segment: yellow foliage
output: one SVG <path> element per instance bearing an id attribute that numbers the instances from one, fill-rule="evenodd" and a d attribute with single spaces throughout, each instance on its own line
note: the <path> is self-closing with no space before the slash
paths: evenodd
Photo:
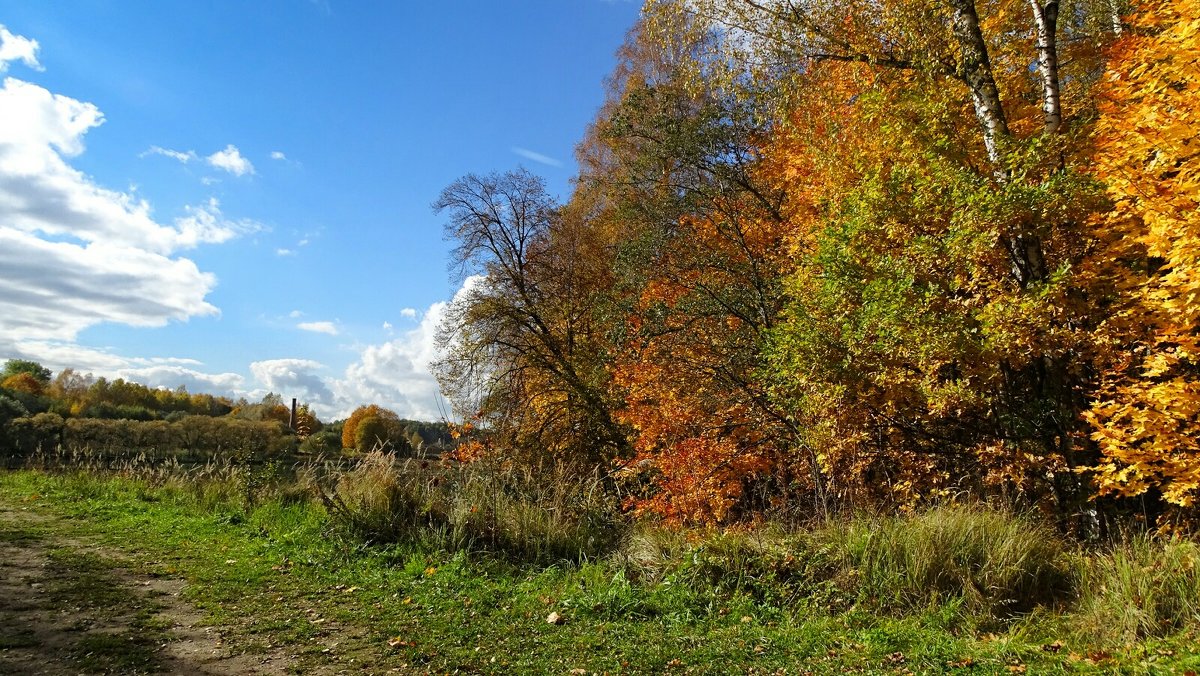
<path id="1" fill-rule="evenodd" d="M 1149 0 L 1133 13 L 1132 33 L 1117 45 L 1107 77 L 1107 97 L 1098 129 L 1098 167 L 1117 206 L 1104 225 L 1123 236 L 1113 247 L 1144 247 L 1143 272 L 1120 271 L 1131 277 L 1132 297 L 1108 324 L 1116 350 L 1104 375 L 1103 399 L 1088 412 L 1104 459 L 1097 468 L 1102 492 L 1133 496 L 1155 488 L 1169 503 L 1191 506 L 1200 494 L 1200 208 L 1200 140 L 1196 138 L 1200 117 L 1200 0 Z"/>

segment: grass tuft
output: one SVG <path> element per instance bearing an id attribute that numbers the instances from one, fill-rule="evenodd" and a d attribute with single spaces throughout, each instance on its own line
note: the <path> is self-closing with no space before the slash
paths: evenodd
<path id="1" fill-rule="evenodd" d="M 1081 634 L 1111 642 L 1132 643 L 1148 637 L 1162 637 L 1186 626 L 1200 624 L 1200 545 L 1193 541 L 1175 538 L 1159 539 L 1141 534 L 1113 547 L 1110 551 L 1081 559 L 1076 586 L 1079 592 L 1075 621 Z"/>

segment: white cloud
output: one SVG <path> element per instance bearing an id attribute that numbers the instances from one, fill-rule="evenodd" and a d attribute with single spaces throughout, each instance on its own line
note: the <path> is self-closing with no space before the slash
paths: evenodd
<path id="1" fill-rule="evenodd" d="M 296 251 L 290 249 L 284 248 L 278 248 L 275 252 L 277 256 L 283 257 L 296 255 Z"/>
<path id="2" fill-rule="evenodd" d="M 198 155 L 193 150 L 181 151 L 165 148 L 155 145 L 138 155 L 143 158 L 153 155 L 161 155 L 178 161 L 185 164 L 191 161 L 198 159 Z"/>
<path id="3" fill-rule="evenodd" d="M 215 198 L 211 198 L 207 203 L 199 206 L 185 206 L 186 215 L 175 220 L 175 225 L 178 233 L 176 246 L 183 248 L 193 248 L 199 244 L 219 244 L 242 235 L 255 233 L 265 229 L 264 225 L 249 219 L 241 219 L 233 221 L 224 218 L 221 212 L 219 201 Z"/>
<path id="4" fill-rule="evenodd" d="M 313 372 L 324 368 L 320 363 L 311 360 L 290 358 L 260 361 L 250 364 L 251 372 L 258 381 L 270 391 L 281 394 L 285 399 L 294 397 L 312 405 L 319 415 L 327 415 L 334 407 L 335 396 L 323 379 Z"/>
<path id="5" fill-rule="evenodd" d="M 230 144 L 224 149 L 207 156 L 206 161 L 215 168 L 221 169 L 239 177 L 248 174 L 252 175 L 256 172 L 251 162 L 241 154 L 236 146 Z"/>
<path id="6" fill-rule="evenodd" d="M 179 366 L 162 365 L 124 369 L 119 372 L 120 377 L 153 387 L 175 389 L 182 385 L 191 393 L 204 393 L 235 398 L 239 397 L 246 382 L 242 375 L 231 373 L 210 374 Z"/>
<path id="7" fill-rule="evenodd" d="M 69 367 L 81 374 L 91 374 L 112 379 L 120 378 L 154 387 L 174 389 L 183 384 L 191 393 L 207 393 L 232 397 L 240 396 L 245 379 L 236 373 L 208 373 L 192 368 L 204 365 L 193 359 L 168 357 L 134 358 L 123 357 L 107 351 L 69 343 L 49 341 L 21 341 L 6 344 L 0 336 L 0 354 L 14 358 L 32 359 L 57 372 Z"/>
<path id="8" fill-rule="evenodd" d="M 545 165 L 555 167 L 562 167 L 562 162 L 546 155 L 520 147 L 512 147 L 511 151 L 520 156 L 535 162 Z"/>
<path id="9" fill-rule="evenodd" d="M 0 87 L 0 238 L 0 355 L 34 351 L 35 356 L 78 353 L 111 372 L 162 365 L 137 362 L 73 344 L 80 331 L 105 322 L 140 327 L 153 327 L 219 313 L 206 299 L 216 284 L 216 276 L 200 270 L 195 262 L 177 253 L 204 244 L 217 244 L 262 227 L 257 222 L 224 218 L 216 200 L 185 208 L 183 215 L 167 225 L 153 218 L 150 204 L 130 190 L 126 193 L 101 186 L 67 161 L 83 152 L 86 132 L 103 123 L 104 117 L 96 105 L 53 93 L 40 86 L 8 76 Z M 64 366 L 84 366 L 84 362 L 64 361 Z"/>
<path id="10" fill-rule="evenodd" d="M 415 319 L 417 316 L 417 311 L 413 308 L 403 308 L 400 312 L 401 316 L 408 319 Z"/>
<path id="11" fill-rule="evenodd" d="M 382 325 L 382 329 L 386 332 L 390 334 L 393 332 L 393 326 L 389 321 L 384 321 Z"/>
<path id="12" fill-rule="evenodd" d="M 0 24 L 0 72 L 6 71 L 9 62 L 22 61 L 26 66 L 40 71 L 42 68 L 36 57 L 39 46 L 37 41 L 13 34 L 4 26 Z"/>
<path id="13" fill-rule="evenodd" d="M 301 311 L 297 310 L 293 310 L 287 315 L 291 318 L 298 318 L 304 315 L 305 314 Z"/>
<path id="14" fill-rule="evenodd" d="M 278 151 L 271 151 L 270 156 L 271 160 L 286 161 L 287 158 L 284 152 Z"/>
<path id="15" fill-rule="evenodd" d="M 315 322 L 301 322 L 296 325 L 297 328 L 305 331 L 328 334 L 336 336 L 339 332 L 337 327 L 333 322 L 327 321 L 317 321 Z"/>
<path id="16" fill-rule="evenodd" d="M 438 302 L 429 307 L 416 327 L 383 344 L 368 346 L 362 349 L 358 360 L 347 368 L 343 378 L 334 382 L 332 386 L 340 401 L 348 405 L 339 415 L 346 416 L 355 405 L 374 403 L 389 408 L 405 418 L 425 420 L 439 420 L 450 413 L 431 370 L 432 365 L 439 356 L 436 343 L 437 331 L 449 307 L 483 282 L 482 276 L 470 276 L 451 302 Z"/>
<path id="17" fill-rule="evenodd" d="M 73 243 L 47 241 L 30 234 L 0 226 L 0 334 L 15 338 L 71 340 L 83 329 L 102 322 L 113 322 L 135 326 L 163 326 L 171 320 L 185 320 L 190 317 L 216 314 L 218 310 L 204 299 L 216 283 L 215 277 L 198 269 L 193 261 L 182 258 L 174 259 L 136 248 L 97 243 L 81 246 Z"/>

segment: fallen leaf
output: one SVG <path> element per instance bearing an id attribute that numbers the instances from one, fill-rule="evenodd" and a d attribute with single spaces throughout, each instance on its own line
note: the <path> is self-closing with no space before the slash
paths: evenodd
<path id="1" fill-rule="evenodd" d="M 557 625 L 565 623 L 565 618 L 557 612 L 552 612 L 546 617 L 546 622 L 549 624 Z"/>

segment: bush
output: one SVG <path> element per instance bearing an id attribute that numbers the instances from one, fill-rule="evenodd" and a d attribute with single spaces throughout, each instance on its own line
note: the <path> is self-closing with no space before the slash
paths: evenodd
<path id="1" fill-rule="evenodd" d="M 323 430 L 307 437 L 299 446 L 299 451 L 306 454 L 331 456 L 340 454 L 342 450 L 340 430 Z"/>
<path id="2" fill-rule="evenodd" d="M 26 455 L 41 451 L 53 451 L 62 446 L 63 441 L 62 437 L 64 424 L 64 420 L 61 416 L 51 413 L 39 413 L 31 417 L 14 419 L 9 426 L 12 440 L 17 452 Z"/>

